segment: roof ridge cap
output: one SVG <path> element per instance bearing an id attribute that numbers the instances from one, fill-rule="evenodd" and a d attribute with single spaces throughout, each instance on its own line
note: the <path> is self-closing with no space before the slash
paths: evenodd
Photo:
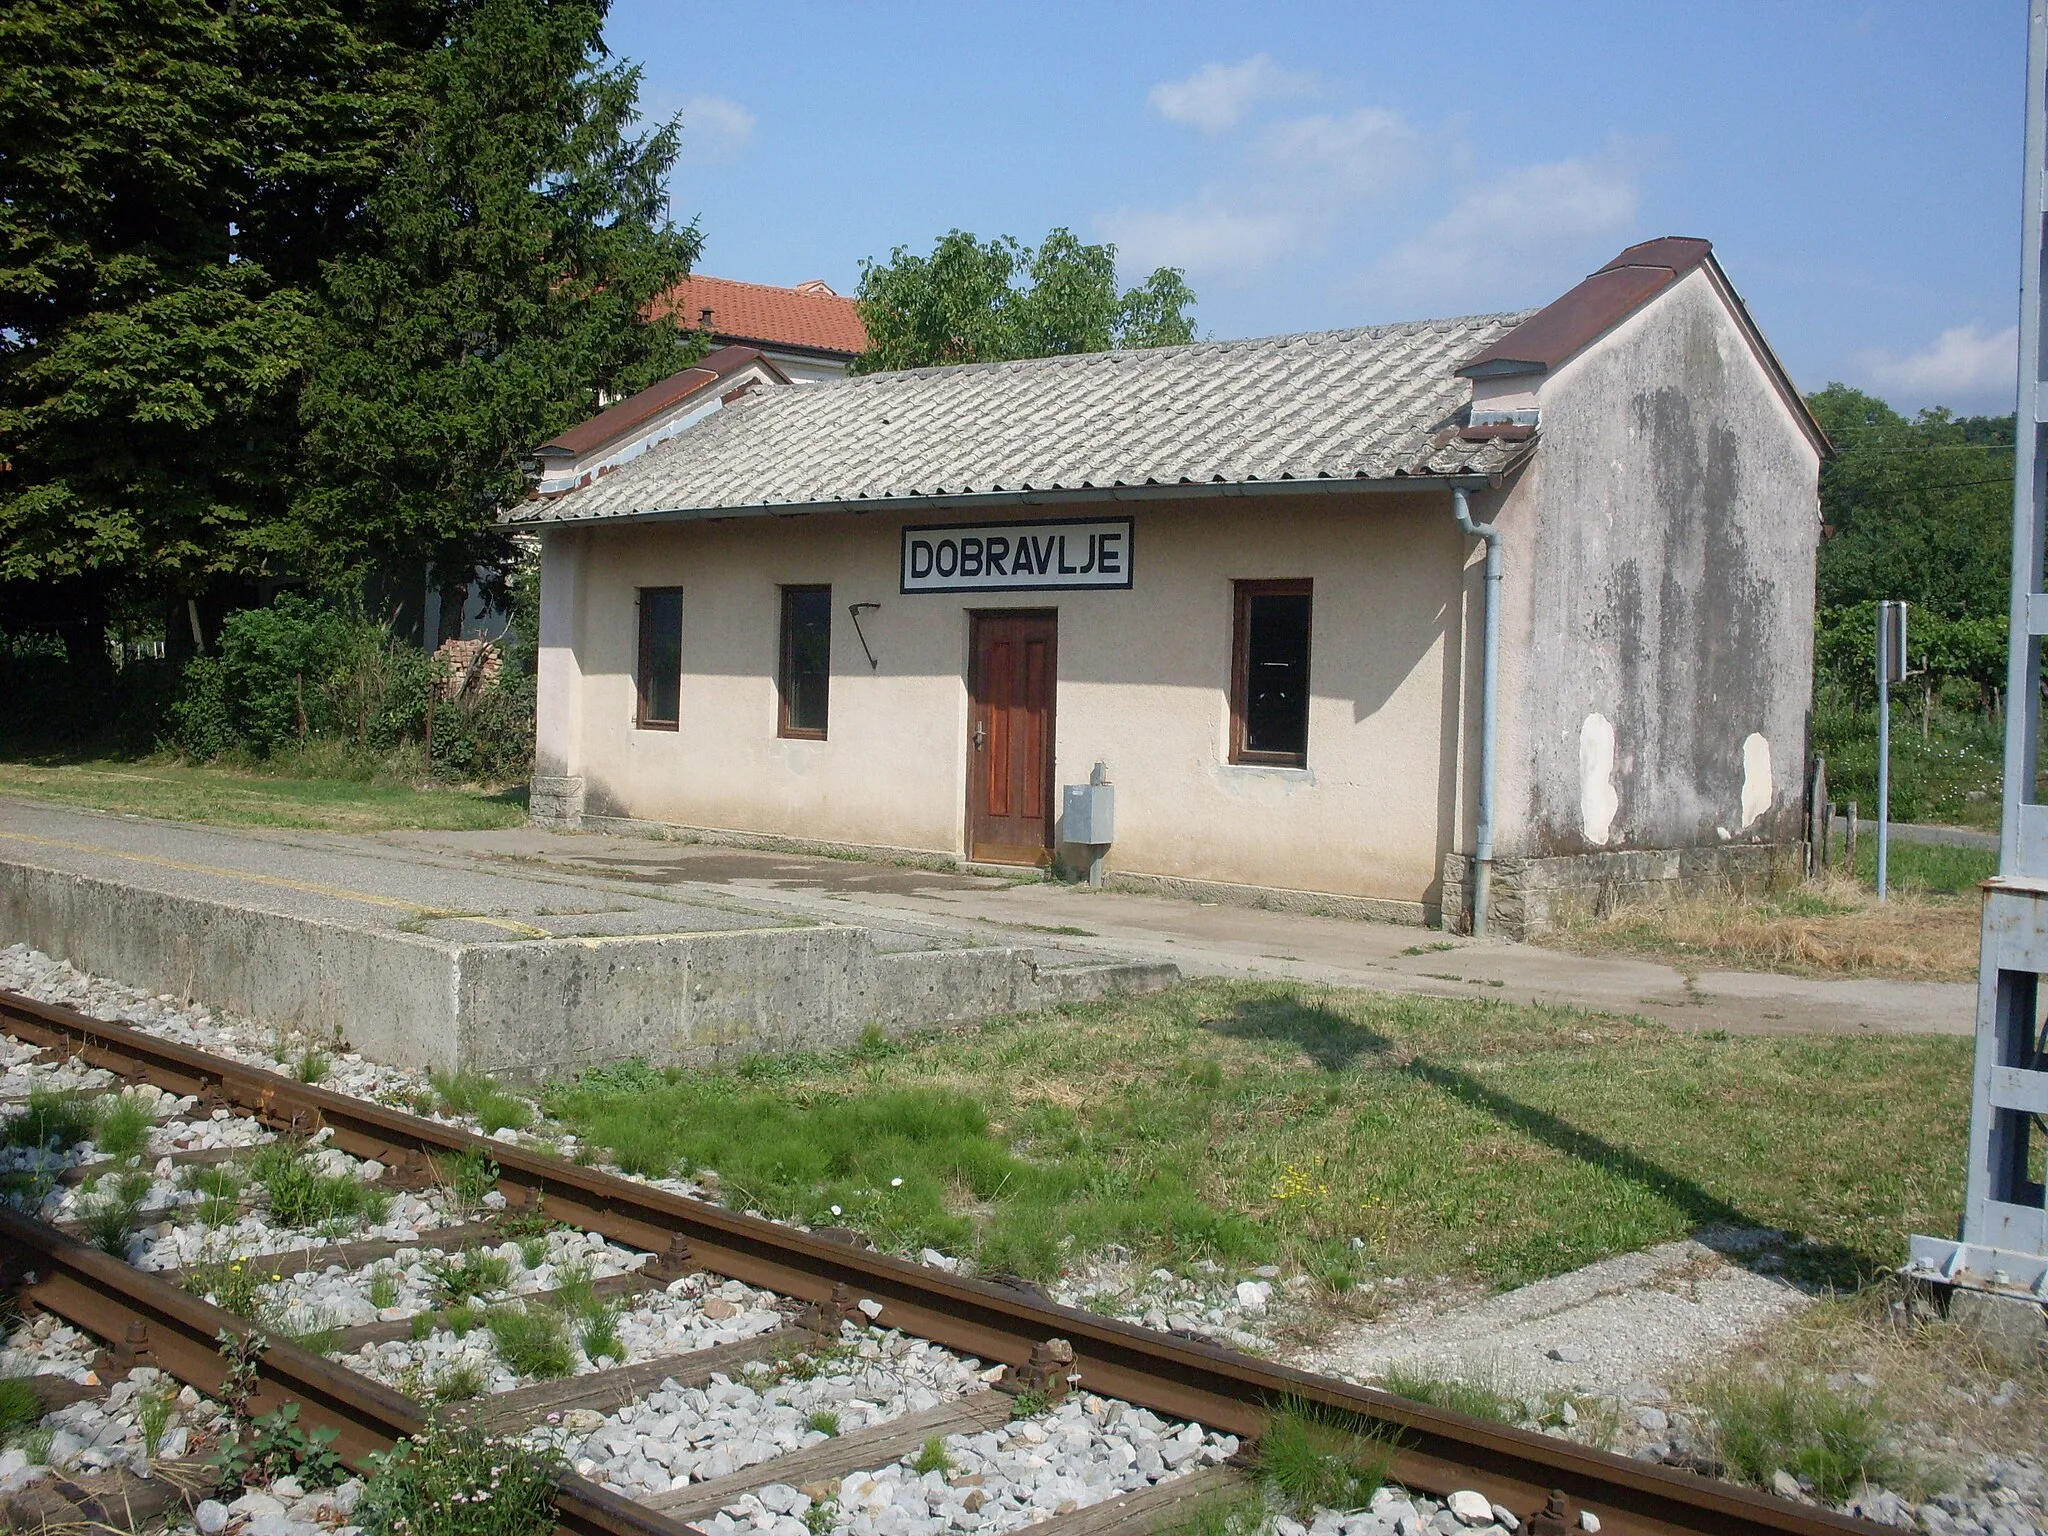
<path id="1" fill-rule="evenodd" d="M 1211 338 L 1170 346 L 1110 348 L 1098 351 L 948 364 L 935 364 L 856 375 L 824 382 L 845 385 L 865 380 L 963 374 L 1042 367 L 1082 365 L 1102 359 L 1146 358 L 1251 347 L 1276 347 L 1282 344 L 1374 336 L 1431 329 L 1519 323 L 1538 312 L 1537 307 L 1519 310 L 1469 314 L 1249 337 Z"/>

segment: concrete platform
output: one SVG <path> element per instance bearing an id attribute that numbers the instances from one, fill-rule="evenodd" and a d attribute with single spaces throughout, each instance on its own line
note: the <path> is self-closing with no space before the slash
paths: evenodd
<path id="1" fill-rule="evenodd" d="M 422 855 L 588 881 L 621 892 L 663 891 L 691 900 L 718 891 L 737 893 L 791 917 L 908 927 L 963 943 L 1019 943 L 1047 934 L 1067 953 L 1175 964 L 1185 974 L 1289 981 L 1392 992 L 1561 1006 L 1641 1016 L 1679 1030 L 1749 1033 L 1974 1034 L 1975 983 L 1802 976 L 1708 969 L 1684 971 L 1657 959 L 1577 953 L 1533 944 L 1476 941 L 1404 924 L 1250 908 L 1030 879 L 1005 878 L 646 837 L 551 831 L 527 827 L 491 832 L 386 833 L 376 841 Z"/>
<path id="2" fill-rule="evenodd" d="M 1170 984 L 1179 974 L 1172 964 L 982 937 L 918 921 L 845 921 L 765 903 L 734 887 L 654 888 L 390 842 L 309 833 L 207 828 L 0 798 L 0 943 L 24 943 L 111 978 L 337 1037 L 390 1062 L 534 1076 L 637 1055 L 661 1063 L 700 1063 L 758 1050 L 843 1043 L 873 1024 L 890 1031 Z"/>

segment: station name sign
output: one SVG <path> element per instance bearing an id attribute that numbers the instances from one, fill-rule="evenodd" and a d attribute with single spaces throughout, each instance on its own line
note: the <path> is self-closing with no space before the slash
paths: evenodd
<path id="1" fill-rule="evenodd" d="M 1060 521 L 905 528 L 902 538 L 901 591 L 905 594 L 925 592 L 964 592 L 1131 588 L 1132 582 L 1132 519 L 1126 518 L 1095 521 Z"/>

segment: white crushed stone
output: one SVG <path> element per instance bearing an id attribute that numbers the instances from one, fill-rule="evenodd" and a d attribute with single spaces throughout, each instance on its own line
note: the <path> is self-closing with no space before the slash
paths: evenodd
<path id="1" fill-rule="evenodd" d="M 757 1371 L 713 1375 L 707 1386 L 684 1388 L 671 1381 L 608 1417 L 586 1410 L 563 1415 L 560 1423 L 535 1431 L 533 1439 L 559 1447 L 578 1472 L 633 1497 L 720 1478 L 829 1438 L 827 1431 L 810 1427 L 813 1415 L 832 1414 L 842 1434 L 933 1408 L 981 1388 L 987 1374 L 980 1362 L 894 1331 L 860 1330 L 846 1326 L 841 1349 L 818 1356 L 819 1372 L 805 1380 L 763 1364 Z"/>

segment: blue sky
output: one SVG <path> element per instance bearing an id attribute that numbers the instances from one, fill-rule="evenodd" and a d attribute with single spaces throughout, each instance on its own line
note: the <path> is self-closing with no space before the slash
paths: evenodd
<path id="1" fill-rule="evenodd" d="M 1944 4 L 1599 4 L 983 5 L 978 3 L 720 6 L 617 0 L 606 33 L 613 50 L 645 65 L 648 110 L 683 113 L 685 149 L 672 181 L 677 216 L 702 222 L 705 272 L 782 284 L 820 276 L 850 294 L 864 258 L 928 246 L 949 227 L 1035 240 L 1054 224 L 1118 244 L 1127 277 L 1165 263 L 1188 270 L 1200 334 L 1233 337 L 1542 304 L 1634 240 L 1667 233 L 1706 235 L 1803 389 L 1843 378 L 1904 407 L 2012 408 L 2025 9 L 2021 0 L 1944 0 Z"/>

